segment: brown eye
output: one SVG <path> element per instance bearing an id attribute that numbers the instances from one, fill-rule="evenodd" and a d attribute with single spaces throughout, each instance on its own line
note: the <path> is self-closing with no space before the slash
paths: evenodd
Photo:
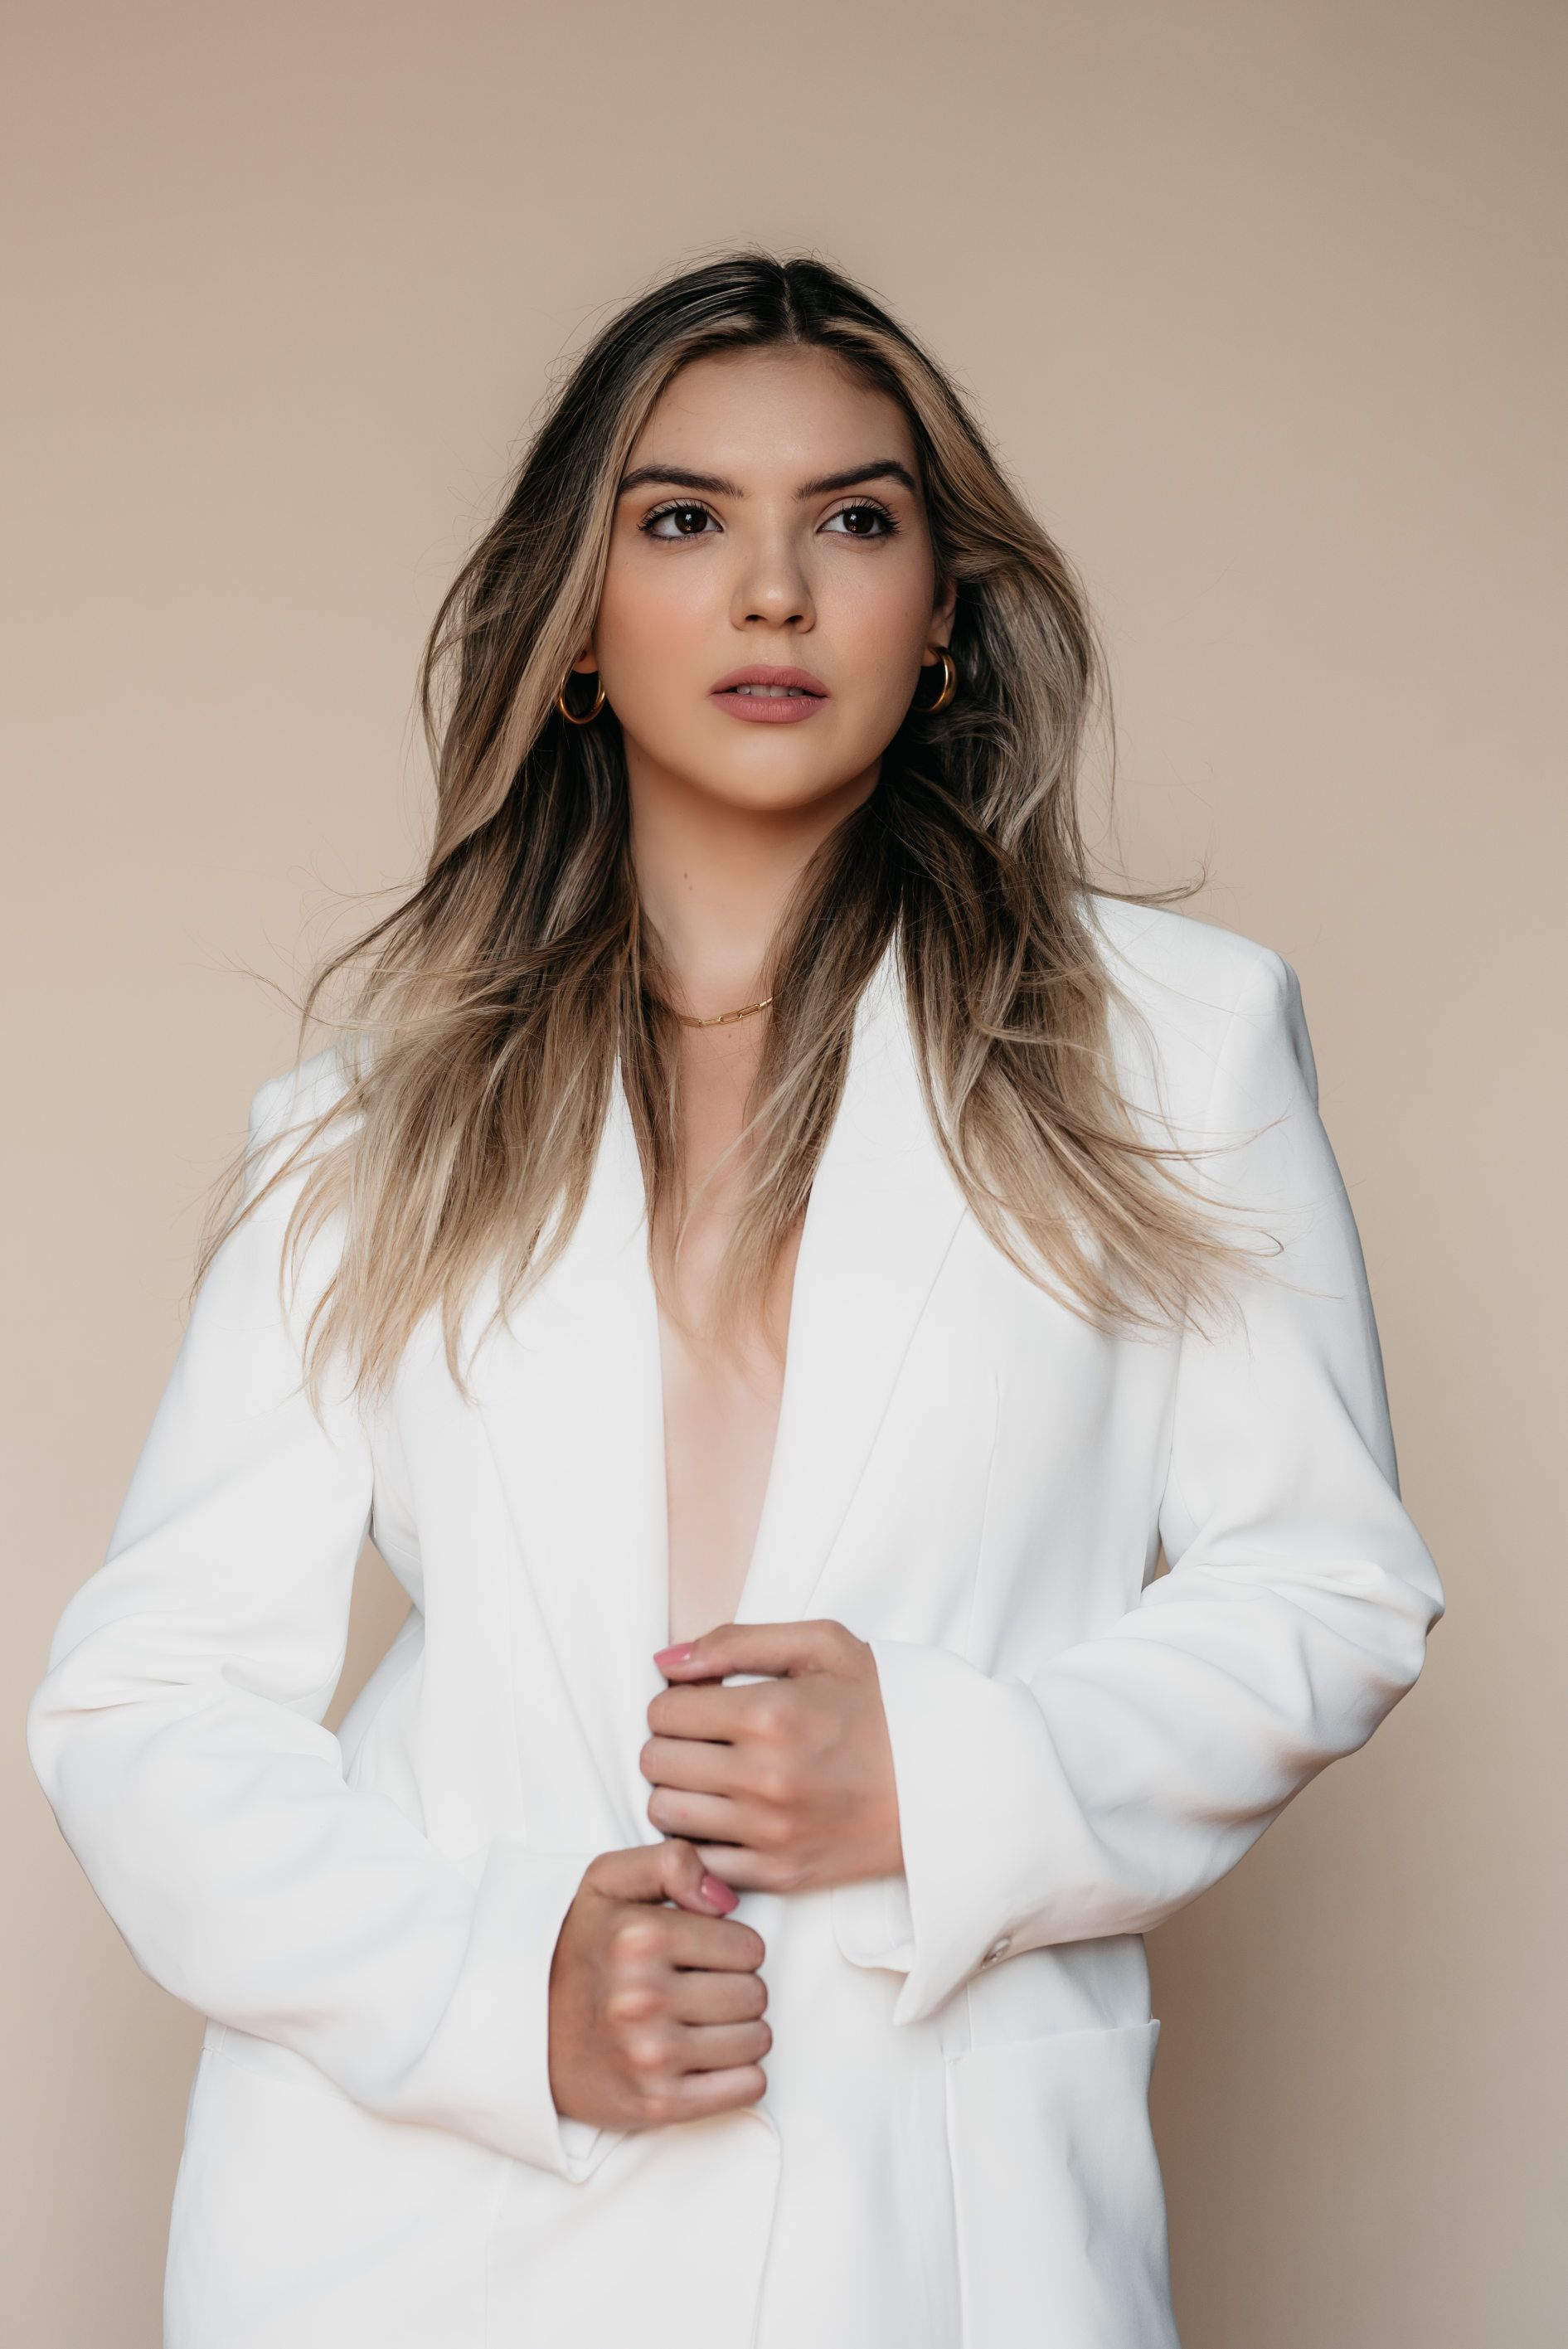
<path id="1" fill-rule="evenodd" d="M 828 519 L 827 527 L 841 523 L 845 525 L 842 535 L 869 539 L 890 537 L 899 526 L 887 508 L 873 501 L 861 501 L 839 510 Z"/>
<path id="2" fill-rule="evenodd" d="M 692 537 L 706 534 L 706 523 L 716 519 L 703 504 L 691 501 L 676 501 L 656 509 L 647 516 L 639 527 L 647 535 L 666 540 L 677 537 Z"/>

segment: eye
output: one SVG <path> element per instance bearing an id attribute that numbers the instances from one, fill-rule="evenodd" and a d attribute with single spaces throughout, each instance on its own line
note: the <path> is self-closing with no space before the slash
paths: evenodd
<path id="1" fill-rule="evenodd" d="M 847 525 L 842 534 L 857 538 L 885 538 L 896 534 L 899 526 L 892 512 L 878 502 L 862 499 L 836 511 L 824 524 L 825 529 L 840 523 Z"/>
<path id="2" fill-rule="evenodd" d="M 707 534 L 703 525 L 710 521 L 717 524 L 717 518 L 706 505 L 691 500 L 671 501 L 651 511 L 638 526 L 643 533 L 652 537 L 666 540 Z M 659 527 L 668 522 L 674 525 L 670 528 Z"/>

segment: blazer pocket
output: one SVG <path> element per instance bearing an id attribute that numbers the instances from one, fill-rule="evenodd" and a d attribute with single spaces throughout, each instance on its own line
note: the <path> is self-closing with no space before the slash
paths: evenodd
<path id="1" fill-rule="evenodd" d="M 1054 2349 L 1180 2349 L 1171 2316 L 1165 2196 L 1148 2116 L 1148 2087 L 1160 2022 L 1153 2019 L 1120 2026 L 1066 2031 L 972 2047 L 948 2056 L 948 2137 L 958 2232 L 962 2349 L 1014 2349 L 1021 2341 L 1049 2337 Z"/>

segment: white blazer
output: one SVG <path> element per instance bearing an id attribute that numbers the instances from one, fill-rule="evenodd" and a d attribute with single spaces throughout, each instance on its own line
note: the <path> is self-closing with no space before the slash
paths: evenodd
<path id="1" fill-rule="evenodd" d="M 276 1278 L 289 1185 L 227 1242 L 202 1288 L 102 1566 L 66 1607 L 28 1715 L 31 1756 L 70 1846 L 145 1972 L 210 2018 L 191 2093 L 167 2258 L 167 2349 L 1174 2349 L 1164 2205 L 1146 2096 L 1157 2037 L 1142 1935 L 1226 1873 L 1317 1771 L 1359 1746 L 1417 1678 L 1444 1595 L 1399 1498 L 1373 1315 L 1351 1212 L 1322 1125 L 1295 976 L 1274 953 L 1187 916 L 1094 901 L 1126 1004 L 1116 1045 L 1128 1093 L 1186 1141 L 1224 1143 L 1205 1177 L 1282 1245 L 1245 1288 L 1236 1326 L 1201 1340 L 1099 1335 L 1018 1272 L 973 1222 L 929 1133 L 892 957 L 862 999 L 846 1087 L 811 1195 L 795 1279 L 776 1454 L 737 1620 L 835 1617 L 873 1644 L 890 1729 L 907 1866 L 898 1877 L 799 1895 L 742 1893 L 736 1914 L 763 1934 L 774 2041 L 759 2106 L 666 2128 L 597 2130 L 554 2111 L 546 2072 L 548 1970 L 560 1920 L 593 1854 L 656 1839 L 639 1761 L 668 1621 L 659 1338 L 637 1154 L 618 1085 L 583 1222 L 556 1271 L 479 1352 L 470 1408 L 449 1380 L 432 1319 L 415 1335 L 389 1402 L 362 1427 L 337 1392 L 319 1425 L 297 1390 L 299 1330 L 335 1243 L 324 1233 L 286 1310 Z M 402 1630 L 335 1736 L 320 1724 L 342 1665 L 353 1568 L 367 1529 L 410 1599 Z M 251 1113 L 256 1166 L 287 1117 L 329 1098 L 337 1064 L 324 1052 L 261 1088 Z"/>

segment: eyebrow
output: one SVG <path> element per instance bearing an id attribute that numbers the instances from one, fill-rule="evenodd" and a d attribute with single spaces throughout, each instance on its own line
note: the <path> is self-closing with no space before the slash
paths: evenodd
<path id="1" fill-rule="evenodd" d="M 896 480 L 913 494 L 919 494 L 917 482 L 908 468 L 897 460 L 880 459 L 805 482 L 795 492 L 800 500 L 843 491 L 879 480 Z M 650 483 L 660 483 L 739 499 L 744 494 L 738 485 L 722 477 L 653 462 L 640 467 L 627 475 L 620 484 L 618 497 Z"/>

